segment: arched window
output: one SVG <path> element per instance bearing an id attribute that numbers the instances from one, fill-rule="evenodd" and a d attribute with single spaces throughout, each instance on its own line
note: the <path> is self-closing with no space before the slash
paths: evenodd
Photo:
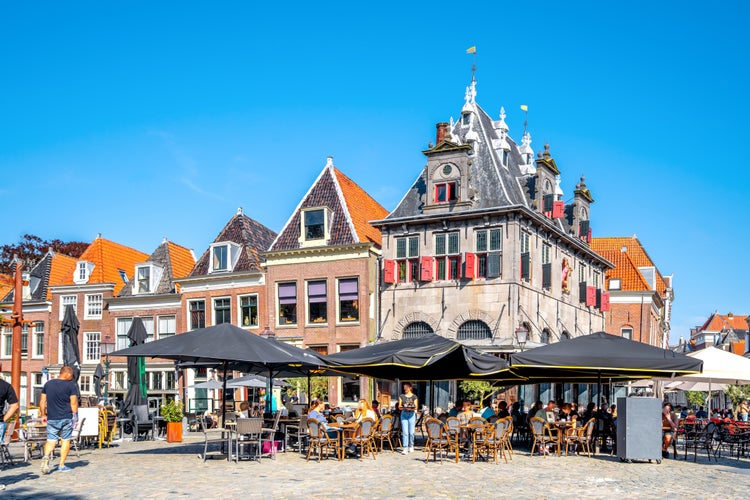
<path id="1" fill-rule="evenodd" d="M 458 328 L 457 337 L 458 340 L 477 340 L 492 339 L 492 333 L 487 324 L 479 320 L 470 320 L 465 322 Z"/>
<path id="2" fill-rule="evenodd" d="M 551 336 L 549 330 L 545 328 L 541 333 L 540 336 L 540 342 L 543 344 L 549 344 L 551 340 Z"/>
<path id="3" fill-rule="evenodd" d="M 405 327 L 403 331 L 402 338 L 406 339 L 409 338 L 415 338 L 420 337 L 424 335 L 434 333 L 433 329 L 431 327 L 428 323 L 421 321 L 411 323 Z"/>

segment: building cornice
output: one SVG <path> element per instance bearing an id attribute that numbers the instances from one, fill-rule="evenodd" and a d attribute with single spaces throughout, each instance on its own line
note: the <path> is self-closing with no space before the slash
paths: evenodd
<path id="1" fill-rule="evenodd" d="M 68 285 L 61 285 L 50 287 L 49 289 L 52 294 L 58 293 L 59 294 L 86 293 L 102 291 L 113 291 L 115 287 L 115 283 L 96 283 L 94 284 Z"/>
<path id="2" fill-rule="evenodd" d="M 104 300 L 109 306 L 110 312 L 136 309 L 145 309 L 173 307 L 177 308 L 181 307 L 181 297 L 179 294 L 169 293 L 171 294 L 149 295 L 140 295 L 108 298 Z"/>
<path id="3" fill-rule="evenodd" d="M 380 250 L 376 244 L 369 242 L 349 245 L 331 246 L 322 246 L 273 251 L 263 254 L 266 259 L 265 266 L 268 267 L 281 264 L 286 262 L 273 262 L 274 260 L 279 261 L 285 261 L 289 259 L 306 258 L 318 256 L 349 256 L 353 258 L 361 258 L 363 251 L 376 255 L 380 255 Z"/>

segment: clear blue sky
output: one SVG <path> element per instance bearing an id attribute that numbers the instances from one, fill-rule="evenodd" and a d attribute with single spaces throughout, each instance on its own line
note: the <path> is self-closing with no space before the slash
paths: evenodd
<path id="1" fill-rule="evenodd" d="M 0 148 L 2 243 L 15 242 L 25 231 L 44 237 L 89 241 L 99 234 L 149 253 L 166 237 L 201 254 L 240 205 L 249 216 L 278 231 L 325 163 L 326 155 L 387 208 L 392 210 L 425 163 L 421 151 L 434 137 L 434 123 L 459 116 L 472 62 L 465 49 L 477 45 L 478 102 L 493 116 L 505 105 L 512 137 L 520 142 L 523 120 L 520 104 L 529 105 L 529 127 L 536 152 L 547 142 L 562 172 L 562 186 L 568 198 L 582 173 L 595 198 L 591 225 L 596 236 L 638 235 L 663 274 L 674 274 L 673 342 L 715 311 L 748 314 L 750 228 L 746 221 L 750 175 L 746 160 L 749 75 L 746 2 L 426 2 L 335 3 L 213 2 L 6 2 L 0 9 Z"/>

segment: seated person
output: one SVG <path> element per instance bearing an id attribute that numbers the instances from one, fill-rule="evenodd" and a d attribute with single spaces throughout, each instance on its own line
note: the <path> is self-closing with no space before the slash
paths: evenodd
<path id="1" fill-rule="evenodd" d="M 506 401 L 500 401 L 498 404 L 498 408 L 496 414 L 499 419 L 504 418 L 510 416 L 510 414 L 508 410 L 508 406 Z"/>
<path id="2" fill-rule="evenodd" d="M 457 414 L 457 418 L 458 418 L 461 425 L 465 425 L 469 423 L 469 420 L 475 415 L 471 408 L 471 402 L 468 400 L 462 400 L 461 403 L 461 411 Z"/>
<path id="3" fill-rule="evenodd" d="M 358 407 L 353 416 L 353 421 L 357 422 L 361 422 L 365 418 L 369 418 L 377 422 L 378 418 L 375 412 L 368 401 L 365 399 L 359 399 Z"/>
<path id="4" fill-rule="evenodd" d="M 698 412 L 696 412 L 695 417 L 698 418 L 708 418 L 708 414 L 702 405 L 701 407 L 700 405 Z"/>
<path id="5" fill-rule="evenodd" d="M 491 406 L 486 406 L 480 411 L 479 415 L 483 418 L 488 421 L 497 415 L 496 414 L 496 413 Z"/>
<path id="6" fill-rule="evenodd" d="M 459 412 L 462 410 L 462 407 L 460 408 L 462 401 L 458 400 L 450 409 L 448 413 L 449 418 L 450 417 L 457 417 Z"/>
<path id="7" fill-rule="evenodd" d="M 380 404 L 377 400 L 373 400 L 371 404 L 372 409 L 375 413 L 376 417 L 377 417 L 376 420 L 380 420 L 381 416 L 379 409 Z"/>
<path id="8" fill-rule="evenodd" d="M 239 408 L 238 417 L 243 418 L 248 418 L 249 416 L 249 403 L 246 401 L 242 401 L 240 404 Z"/>
<path id="9" fill-rule="evenodd" d="M 534 416 L 542 419 L 547 421 L 547 412 L 554 412 L 556 405 L 554 401 L 550 400 L 546 407 L 541 406 L 541 401 L 537 401 L 539 408 Z"/>
<path id="10" fill-rule="evenodd" d="M 322 425 L 326 432 L 326 434 L 329 438 L 338 440 L 339 446 L 343 446 L 343 434 L 340 429 L 329 425 L 324 414 L 326 404 L 322 399 L 318 398 L 312 400 L 309 413 L 308 414 L 308 420 L 313 420 L 317 421 Z M 356 447 L 350 446 L 347 449 L 347 453 L 356 453 Z"/>
<path id="11" fill-rule="evenodd" d="M 671 406 L 669 403 L 665 403 L 663 407 L 662 416 L 662 429 L 663 433 L 662 450 L 662 458 L 669 458 L 669 453 L 668 449 L 671 444 L 678 426 L 677 425 L 673 418 L 671 410 Z"/>
<path id="12" fill-rule="evenodd" d="M 561 406 L 559 416 L 560 420 L 573 421 L 577 420 L 577 415 L 572 413 L 572 407 L 570 403 L 565 403 Z"/>

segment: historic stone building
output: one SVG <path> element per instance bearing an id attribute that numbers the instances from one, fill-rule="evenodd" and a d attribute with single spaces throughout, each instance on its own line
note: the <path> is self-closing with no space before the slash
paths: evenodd
<path id="1" fill-rule="evenodd" d="M 590 248 L 592 196 L 581 177 L 570 201 L 565 203 L 560 185 L 560 171 L 547 146 L 534 160 L 530 135 L 525 131 L 520 146 L 510 138 L 503 108 L 494 120 L 476 103 L 476 82 L 466 89 L 465 102 L 458 122 L 438 123 L 436 141 L 425 150 L 426 164 L 399 204 L 387 217 L 373 223 L 383 231 L 383 284 L 381 296 L 382 338 L 395 339 L 433 332 L 494 353 L 508 353 L 519 349 L 515 331 L 528 330 L 528 346 L 558 341 L 604 329 L 604 312 L 609 309 L 608 294 L 602 290 L 605 271 L 612 265 Z"/>

